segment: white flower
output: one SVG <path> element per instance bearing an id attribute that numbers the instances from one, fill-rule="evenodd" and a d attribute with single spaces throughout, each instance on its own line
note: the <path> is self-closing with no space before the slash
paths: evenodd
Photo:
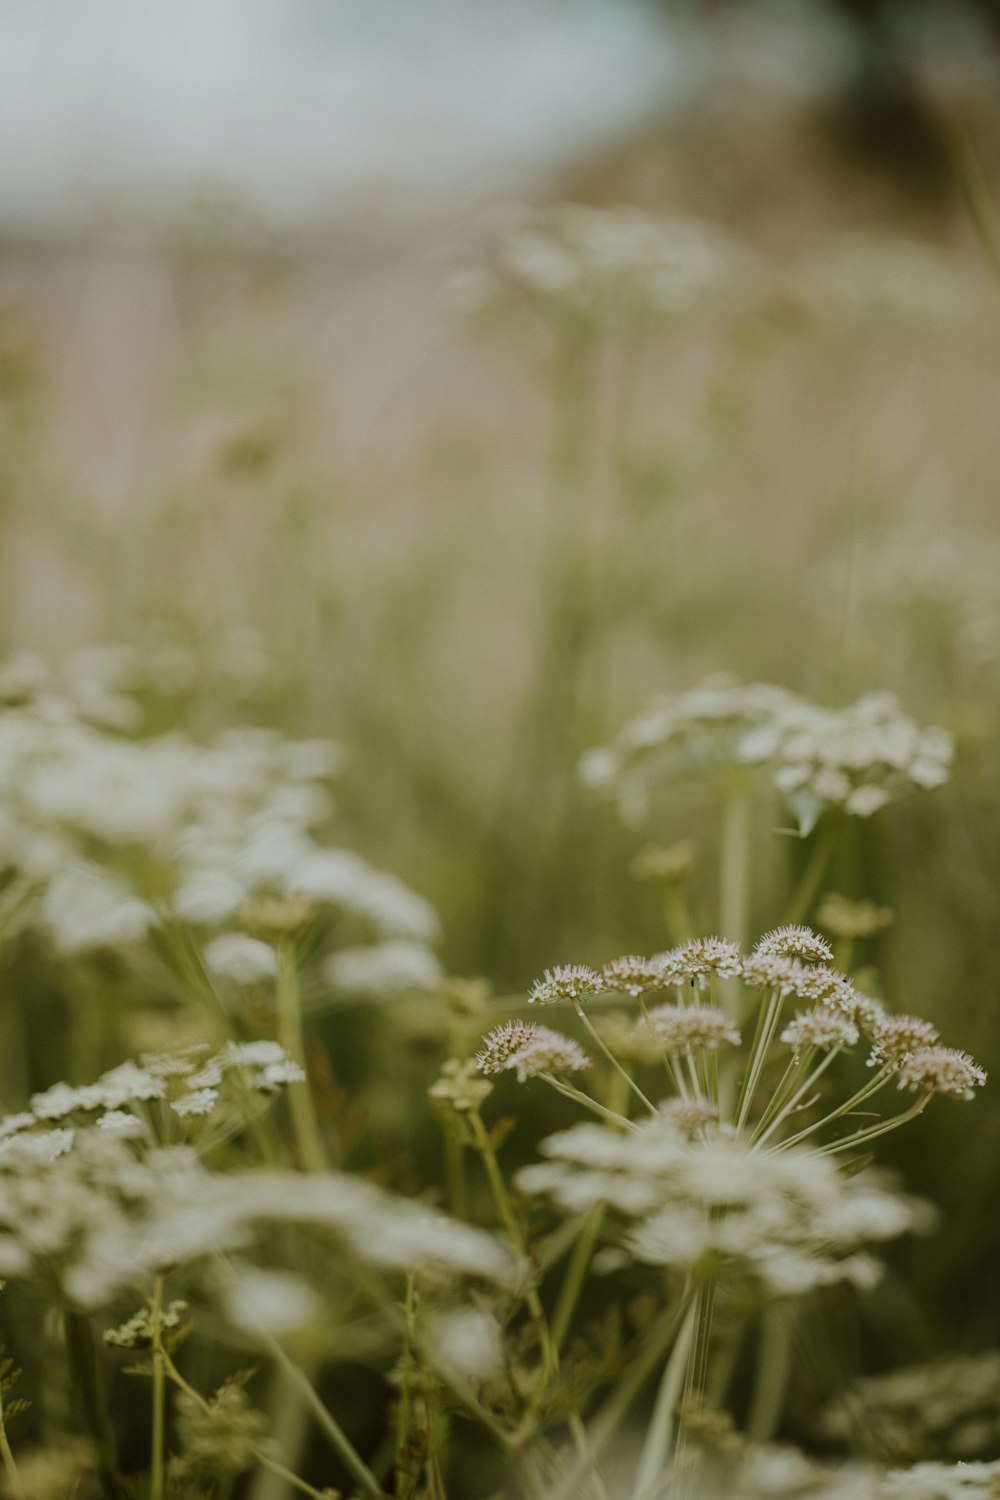
<path id="1" fill-rule="evenodd" d="M 431 1319 L 427 1330 L 426 1347 L 431 1361 L 447 1373 L 475 1386 L 484 1385 L 501 1374 L 504 1366 L 504 1353 L 501 1332 L 495 1318 L 476 1308 L 464 1308 L 438 1314 Z"/>
<path id="2" fill-rule="evenodd" d="M 323 1313 L 318 1295 L 301 1277 L 287 1271 L 258 1268 L 248 1264 L 239 1263 L 228 1270 L 221 1284 L 223 1307 L 231 1322 L 248 1331 L 280 1337 L 313 1325 Z"/>
<path id="3" fill-rule="evenodd" d="M 206 965 L 210 971 L 229 979 L 240 985 L 250 986 L 275 977 L 277 972 L 277 959 L 273 946 L 241 933 L 221 933 L 206 945 L 204 953 Z"/>
<path id="4" fill-rule="evenodd" d="M 331 954 L 324 967 L 325 976 L 332 987 L 340 991 L 377 997 L 389 996 L 408 989 L 431 989 L 440 984 L 443 976 L 441 965 L 433 953 L 420 942 L 397 939 L 365 947 L 344 948 Z"/>

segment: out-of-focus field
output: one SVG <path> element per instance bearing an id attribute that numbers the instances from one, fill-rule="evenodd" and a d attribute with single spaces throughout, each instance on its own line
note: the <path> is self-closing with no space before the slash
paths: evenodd
<path id="1" fill-rule="evenodd" d="M 1000 554 L 1000 282 L 957 197 L 948 211 L 900 208 L 885 189 L 796 151 L 779 135 L 721 167 L 703 143 L 645 141 L 552 185 L 552 196 L 708 217 L 747 249 L 732 283 L 658 327 L 590 336 L 582 346 L 536 303 L 467 316 L 454 275 L 475 262 L 487 236 L 472 213 L 418 228 L 361 223 L 303 251 L 241 246 L 212 216 L 154 240 L 126 228 L 99 244 L 7 245 L 0 251 L 0 645 L 59 654 L 91 641 L 183 641 L 226 668 L 177 694 L 178 714 L 194 733 L 250 718 L 339 741 L 347 756 L 337 795 L 338 837 L 427 896 L 441 915 L 444 967 L 519 994 L 547 964 L 664 947 L 658 891 L 629 872 L 643 842 L 695 841 L 691 901 L 697 930 L 712 930 L 718 825 L 710 796 L 681 786 L 657 825 L 633 830 L 575 776 L 580 753 L 607 740 L 651 693 L 686 688 L 713 671 L 780 684 L 833 706 L 885 687 L 921 722 L 943 722 L 958 738 L 951 785 L 854 828 L 829 887 L 893 907 L 896 922 L 865 951 L 896 1007 L 931 1017 L 995 1073 L 1000 1067 L 996 894 L 1000 869 L 1000 580 L 988 563 Z M 857 1361 L 877 1365 L 1000 1340 L 1000 1302 L 995 1285 L 1000 1110 L 994 1087 L 969 1114 L 946 1103 L 880 1154 L 943 1209 L 948 1231 L 898 1251 L 884 1306 L 890 1361 L 870 1326 Z M 882 290 L 834 297 L 828 270 L 845 233 L 861 227 L 887 238 Z M 763 827 L 752 931 L 773 923 L 768 894 L 797 844 Z M 920 239 L 934 264 L 915 270 L 903 237 Z"/>

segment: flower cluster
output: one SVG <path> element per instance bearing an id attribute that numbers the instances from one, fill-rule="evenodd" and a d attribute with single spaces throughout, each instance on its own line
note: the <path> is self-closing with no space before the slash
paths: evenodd
<path id="1" fill-rule="evenodd" d="M 166 1127 L 167 1117 L 181 1119 L 231 1113 L 236 1117 L 245 1110 L 249 1094 L 271 1095 L 283 1086 L 304 1080 L 304 1072 L 276 1041 L 230 1042 L 214 1056 L 206 1057 L 207 1047 L 199 1045 L 177 1052 L 144 1055 L 139 1062 L 126 1061 L 100 1077 L 94 1084 L 76 1086 L 61 1082 L 31 1097 L 29 1109 L 0 1120 L 0 1165 L 35 1155 L 42 1149 L 59 1154 L 72 1146 L 75 1131 L 64 1123 L 85 1116 L 97 1116 L 92 1122 L 103 1135 L 121 1140 L 149 1140 Z M 160 1103 L 168 1115 L 152 1115 L 149 1107 Z"/>
<path id="2" fill-rule="evenodd" d="M 590 784 L 614 790 L 626 809 L 647 804 L 650 791 L 666 781 L 701 770 L 764 769 L 802 831 L 808 831 L 826 808 L 837 808 L 850 815 L 868 817 L 893 800 L 914 790 L 935 788 L 948 780 L 952 754 L 951 736 L 940 727 L 921 728 L 903 712 L 892 695 L 870 692 L 845 709 L 826 709 L 784 689 L 766 684 L 744 684 L 717 676 L 688 691 L 659 698 L 621 731 L 613 746 L 589 752 L 581 764 L 581 774 Z"/>
<path id="3" fill-rule="evenodd" d="M 485 263 L 460 273 L 451 283 L 455 300 L 468 311 L 478 312 L 516 297 L 602 328 L 649 324 L 651 319 L 682 315 L 711 296 L 718 302 L 729 295 L 749 255 L 716 227 L 687 218 L 657 218 L 627 207 L 605 209 L 566 203 L 540 209 L 517 205 L 491 212 Z"/>
<path id="4" fill-rule="evenodd" d="M 754 1152 L 746 1140 L 721 1129 L 695 1141 L 669 1117 L 659 1116 L 626 1133 L 600 1124 L 581 1124 L 544 1141 L 541 1149 L 547 1160 L 521 1170 L 517 1179 L 522 1192 L 549 1196 L 566 1212 L 579 1213 L 604 1203 L 632 1222 L 624 1243 L 634 1260 L 697 1274 L 708 1271 L 776 1295 L 790 1295 L 841 1279 L 869 1287 L 878 1277 L 878 1266 L 858 1248 L 864 1242 L 887 1240 L 918 1226 L 920 1216 L 914 1205 L 861 1178 L 844 1178 L 828 1160 L 798 1149 L 776 1154 Z"/>
<path id="5" fill-rule="evenodd" d="M 70 1138 L 59 1153 L 39 1160 L 8 1151 L 0 1155 L 0 1274 L 8 1279 L 39 1278 L 80 1307 L 99 1308 L 122 1292 L 143 1288 L 150 1277 L 171 1268 L 254 1246 L 264 1224 L 297 1224 L 334 1238 L 350 1256 L 377 1268 L 474 1277 L 512 1288 L 524 1276 L 523 1266 L 491 1236 L 416 1203 L 396 1198 L 357 1177 L 275 1171 L 219 1172 L 209 1171 L 190 1147 L 150 1147 L 138 1152 L 131 1143 L 94 1126 L 64 1132 Z"/>
<path id="6" fill-rule="evenodd" d="M 436 980 L 441 972 L 427 945 L 436 937 L 437 921 L 430 906 L 401 882 L 347 850 L 327 847 L 318 836 L 333 811 L 328 784 L 340 758 L 336 747 L 324 740 L 292 741 L 265 729 L 230 729 L 204 744 L 180 734 L 139 736 L 141 704 L 123 688 L 61 694 L 15 661 L 0 671 L 0 786 L 0 872 L 19 882 L 34 901 L 31 918 L 65 957 L 105 947 L 128 949 L 165 921 L 191 923 L 204 937 L 208 972 L 240 986 L 272 981 L 277 967 L 269 923 L 256 921 L 268 901 L 302 921 L 333 913 L 355 944 L 327 976 L 340 988 L 365 994 Z"/>

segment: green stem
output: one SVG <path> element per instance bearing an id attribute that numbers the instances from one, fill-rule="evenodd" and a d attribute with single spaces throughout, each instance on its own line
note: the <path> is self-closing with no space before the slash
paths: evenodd
<path id="1" fill-rule="evenodd" d="M 690 1299 L 682 1299 L 678 1306 L 665 1309 L 649 1328 L 644 1344 L 593 1420 L 587 1424 L 589 1457 L 578 1457 L 546 1496 L 546 1500 L 569 1500 L 576 1492 L 587 1471 L 588 1465 L 594 1462 L 614 1435 L 646 1381 L 670 1348 L 688 1309 Z"/>
<path id="2" fill-rule="evenodd" d="M 286 1052 L 307 1072 L 298 971 L 293 942 L 286 939 L 277 947 L 277 1006 L 278 1038 Z M 312 1092 L 307 1078 L 289 1085 L 288 1094 L 299 1163 L 307 1173 L 320 1173 L 326 1169 L 326 1156 Z"/>
<path id="3" fill-rule="evenodd" d="M 780 1109 L 766 1129 L 758 1136 L 751 1137 L 758 1145 L 762 1145 L 796 1109 L 805 1095 L 816 1083 L 830 1064 L 842 1049 L 834 1048 L 826 1054 L 817 1066 L 806 1078 L 786 1104 Z"/>
<path id="4" fill-rule="evenodd" d="M 581 1232 L 574 1247 L 553 1315 L 551 1335 L 555 1350 L 560 1350 L 567 1334 L 575 1308 L 584 1284 L 592 1255 L 606 1215 L 607 1205 L 599 1202 L 591 1208 L 587 1215 Z"/>
<path id="5" fill-rule="evenodd" d="M 620 1077 L 627 1083 L 630 1089 L 650 1112 L 655 1115 L 657 1111 L 653 1105 L 603 1041 L 585 1013 L 581 1006 L 576 1006 L 577 1015 L 595 1043 Z"/>
<path id="6" fill-rule="evenodd" d="M 475 1141 L 483 1160 L 495 1205 L 513 1249 L 518 1256 L 527 1257 L 526 1247 L 489 1134 L 478 1110 L 471 1110 L 468 1115 Z M 538 1326 L 543 1363 L 547 1372 L 554 1373 L 558 1366 L 558 1355 L 552 1344 L 544 1311 L 537 1290 L 532 1289 L 526 1296 L 527 1305 Z"/>
<path id="7" fill-rule="evenodd" d="M 302 1493 L 312 1497 L 312 1500 L 328 1500 L 328 1496 L 311 1485 L 283 1464 L 269 1456 L 266 1451 L 253 1444 L 251 1451 L 258 1462 Z M 166 1373 L 172 1382 L 200 1407 L 204 1414 L 211 1414 L 210 1403 L 187 1382 L 177 1369 L 169 1354 L 164 1349 L 164 1361 Z"/>
<path id="8" fill-rule="evenodd" d="M 632 1500 L 644 1500 L 659 1482 L 670 1455 L 676 1408 L 684 1385 L 699 1312 L 699 1301 L 695 1297 L 691 1302 L 662 1375 L 650 1424 L 646 1435 L 632 1492 Z"/>
<path id="9" fill-rule="evenodd" d="M 5 1417 L 2 1404 L 2 1393 L 0 1393 L 0 1456 L 7 1482 L 7 1488 L 14 1500 L 28 1500 L 17 1468 L 7 1435 Z"/>
<path id="10" fill-rule="evenodd" d="M 162 1333 L 163 1277 L 157 1276 L 154 1281 L 150 1310 L 152 1337 L 152 1421 L 150 1500 L 163 1500 L 165 1489 L 165 1371 L 163 1356 Z"/>
<path id="11" fill-rule="evenodd" d="M 752 821 L 752 802 L 749 787 L 742 783 L 731 789 L 724 803 L 721 837 L 719 880 L 720 902 L 720 936 L 742 946 L 746 941 L 749 905 Z"/>
<path id="12" fill-rule="evenodd" d="M 858 1131 L 851 1135 L 840 1140 L 817 1148 L 817 1154 L 832 1154 L 865 1143 L 891 1131 L 917 1117 L 926 1107 L 931 1095 L 925 1092 L 909 1109 L 878 1124 Z"/>
<path id="13" fill-rule="evenodd" d="M 784 998 L 779 989 L 774 989 L 769 998 L 760 1021 L 741 1089 L 737 1108 L 736 1129 L 741 1130 L 746 1122 L 767 1057 L 779 1023 Z"/>
<path id="14" fill-rule="evenodd" d="M 847 1100 L 822 1118 L 793 1135 L 769 1148 L 770 1151 L 784 1150 L 798 1143 L 833 1121 L 847 1113 L 882 1089 L 893 1074 L 893 1064 L 887 1063 L 876 1073 L 870 1081 Z"/>
<path id="15" fill-rule="evenodd" d="M 792 1307 L 779 1301 L 764 1311 L 758 1345 L 753 1396 L 747 1422 L 747 1435 L 754 1443 L 765 1443 L 773 1439 L 781 1417 L 790 1367 Z"/>
<path id="16" fill-rule="evenodd" d="M 342 1428 L 322 1401 L 305 1372 L 292 1360 L 277 1340 L 271 1334 L 263 1334 L 264 1339 L 276 1361 L 285 1372 L 293 1386 L 298 1389 L 336 1453 L 364 1492 L 375 1500 L 385 1500 L 385 1492 Z"/>
<path id="17" fill-rule="evenodd" d="M 90 1322 L 85 1314 L 69 1309 L 64 1309 L 64 1326 L 67 1354 L 72 1380 L 79 1396 L 84 1422 L 95 1444 L 99 1477 L 107 1500 L 124 1500 L 125 1493 L 120 1480 L 114 1441 L 96 1358 Z"/>
<path id="18" fill-rule="evenodd" d="M 832 815 L 828 815 L 825 826 L 818 832 L 813 849 L 802 871 L 783 918 L 783 924 L 795 924 L 803 922 L 813 906 L 835 843 L 837 830 Z"/>
<path id="19" fill-rule="evenodd" d="M 633 1121 L 596 1101 L 590 1096 L 561 1079 L 546 1073 L 539 1076 L 564 1097 L 582 1105 L 618 1127 L 633 1131 L 637 1128 Z"/>
<path id="20" fill-rule="evenodd" d="M 407 1277 L 405 1301 L 404 1305 L 405 1331 L 402 1353 L 400 1393 L 396 1416 L 395 1469 L 395 1488 L 397 1500 L 402 1500 L 411 1486 L 404 1461 L 409 1443 L 411 1415 L 410 1384 L 413 1360 L 415 1279 L 412 1271 Z"/>

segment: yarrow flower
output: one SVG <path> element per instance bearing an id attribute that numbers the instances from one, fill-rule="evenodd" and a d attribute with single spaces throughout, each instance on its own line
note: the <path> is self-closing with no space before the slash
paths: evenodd
<path id="1" fill-rule="evenodd" d="M 825 964 L 833 961 L 833 953 L 828 943 L 808 927 L 796 924 L 779 927 L 765 934 L 757 943 L 754 950 L 756 955 L 773 955 L 800 960 L 808 964 Z"/>
<path id="2" fill-rule="evenodd" d="M 893 1015 L 881 1017 L 873 1031 L 873 1045 L 869 1063 L 873 1066 L 888 1063 L 898 1064 L 914 1052 L 932 1047 L 938 1040 L 939 1034 L 937 1029 L 931 1022 L 912 1015 Z"/>
<path id="3" fill-rule="evenodd" d="M 838 1011 L 821 1005 L 795 1015 L 782 1032 L 779 1040 L 790 1046 L 796 1054 L 808 1047 L 827 1049 L 844 1049 L 853 1046 L 859 1039 L 859 1029 L 849 1017 Z"/>
<path id="4" fill-rule="evenodd" d="M 624 810 L 647 804 L 653 788 L 682 776 L 703 771 L 762 768 L 803 833 L 809 831 L 827 808 L 837 808 L 852 816 L 867 817 L 903 795 L 941 785 L 948 779 L 953 750 L 951 737 L 942 727 L 920 728 L 887 693 L 869 693 L 845 709 L 826 709 L 786 690 L 769 684 L 742 684 L 729 677 L 713 677 L 691 690 L 658 698 L 622 730 L 613 745 L 586 753 L 580 771 L 590 785 L 615 790 Z"/>
<path id="5" fill-rule="evenodd" d="M 966 1100 L 972 1100 L 976 1088 L 984 1086 L 987 1078 L 985 1071 L 965 1052 L 943 1046 L 933 1046 L 914 1051 L 903 1058 L 899 1065 L 899 1087 L 926 1094 L 947 1094 Z"/>
<path id="6" fill-rule="evenodd" d="M 782 996 L 795 992 L 799 981 L 805 975 L 805 967 L 798 960 L 775 953 L 762 953 L 756 950 L 743 958 L 740 969 L 740 976 L 744 984 L 755 990 L 775 990 Z"/>
<path id="7" fill-rule="evenodd" d="M 549 1028 L 515 1020 L 499 1026 L 483 1038 L 483 1044 L 475 1059 L 479 1072 L 493 1076 L 504 1071 L 514 1071 L 520 1083 L 545 1073 L 559 1075 L 577 1071 L 589 1066 L 589 1059 L 581 1047 L 572 1039 Z"/>
<path id="8" fill-rule="evenodd" d="M 710 1127 L 719 1124 L 719 1109 L 703 1100 L 674 1098 L 661 1102 L 657 1107 L 657 1113 L 669 1122 L 686 1140 L 693 1140 Z"/>
<path id="9" fill-rule="evenodd" d="M 688 981 L 696 988 L 706 988 L 712 976 L 731 977 L 740 974 L 741 956 L 738 944 L 712 936 L 691 941 L 657 956 L 655 960 L 660 966 L 667 981 L 673 983 Z"/>
<path id="10" fill-rule="evenodd" d="M 529 1003 L 544 1005 L 554 1004 L 567 1000 L 576 1005 L 603 991 L 604 987 L 601 976 L 588 966 L 577 964 L 561 965 L 545 970 L 543 978 L 534 984 L 528 996 Z"/>
<path id="11" fill-rule="evenodd" d="M 681 1006 L 673 1005 L 662 1005 L 649 1012 L 648 1022 L 663 1050 L 670 1055 L 684 1054 L 698 1049 L 715 1050 L 724 1045 L 739 1045 L 740 1032 L 722 1011 L 706 1005 Z"/>
<path id="12" fill-rule="evenodd" d="M 624 993 L 636 998 L 640 995 L 662 991 L 669 982 L 663 964 L 655 958 L 648 958 L 635 955 L 627 955 L 602 965 L 600 975 L 604 989 L 613 992 Z"/>
<path id="13" fill-rule="evenodd" d="M 794 992 L 803 999 L 842 1011 L 846 1015 L 853 1017 L 856 1007 L 857 996 L 852 984 L 845 976 L 834 970 L 820 967 L 807 967 L 799 975 Z"/>
<path id="14" fill-rule="evenodd" d="M 482 1038 L 482 1044 L 475 1056 L 476 1065 L 480 1072 L 489 1075 L 498 1074 L 510 1067 L 512 1057 L 539 1029 L 532 1023 L 520 1021 L 508 1021 L 498 1026 Z"/>

